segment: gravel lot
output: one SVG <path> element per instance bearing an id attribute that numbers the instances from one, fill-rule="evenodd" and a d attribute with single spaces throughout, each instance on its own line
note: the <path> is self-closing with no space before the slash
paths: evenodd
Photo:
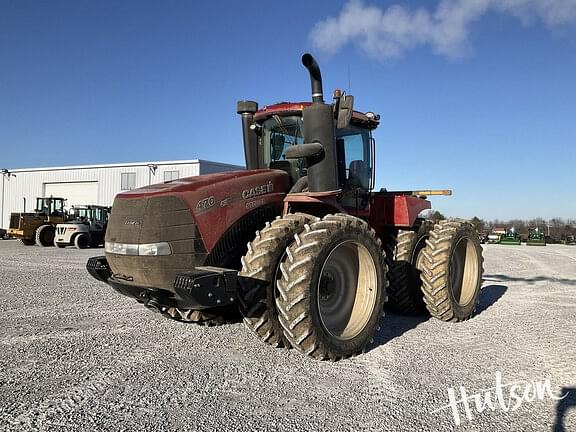
<path id="1" fill-rule="evenodd" d="M 478 315 L 468 322 L 458 324 L 387 314 L 370 352 L 338 363 L 312 361 L 293 351 L 272 349 L 255 339 L 241 323 L 209 328 L 173 322 L 149 311 L 91 278 L 84 269 L 86 259 L 103 251 L 25 247 L 13 240 L 0 242 L 0 430 L 375 430 L 516 430 L 521 431 L 576 430 L 576 247 L 553 245 L 543 247 L 485 246 L 485 280 Z M 544 383 L 547 378 L 555 395 L 570 392 L 562 401 L 548 397 L 520 403 L 516 410 L 505 411 L 497 401 L 494 409 L 478 413 L 472 404 L 472 419 L 467 419 L 462 404 L 459 409 L 462 425 L 457 426 L 451 409 L 440 409 L 448 404 L 448 389 L 463 386 L 469 395 L 494 387 L 497 371 L 505 384 L 522 381 Z"/>

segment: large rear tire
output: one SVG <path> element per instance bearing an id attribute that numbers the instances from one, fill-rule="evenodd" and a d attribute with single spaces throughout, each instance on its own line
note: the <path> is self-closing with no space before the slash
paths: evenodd
<path id="1" fill-rule="evenodd" d="M 422 252 L 422 265 L 421 269 L 422 289 L 426 306 L 431 315 L 443 321 L 462 321 L 470 318 L 473 314 L 477 305 L 482 284 L 483 264 L 482 250 L 478 236 L 471 224 L 458 220 L 444 220 L 435 225 Z"/>
<path id="2" fill-rule="evenodd" d="M 35 236 L 36 244 L 40 246 L 47 247 L 52 247 L 54 244 L 55 231 L 54 226 L 50 225 L 41 225 L 36 231 Z"/>
<path id="3" fill-rule="evenodd" d="M 281 275 L 279 268 L 280 262 L 284 258 L 286 249 L 294 240 L 294 235 L 303 231 L 305 224 L 310 222 L 314 217 L 303 213 L 286 215 L 266 224 L 262 230 L 256 232 L 255 239 L 248 244 L 248 251 L 242 259 L 242 269 L 239 274 L 241 287 L 239 298 L 241 312 L 244 318 L 244 324 L 263 341 L 275 347 L 289 347 L 290 344 L 284 335 L 279 319 L 275 301 L 276 296 L 276 284 Z"/>
<path id="4" fill-rule="evenodd" d="M 420 277 L 422 261 L 422 251 L 426 245 L 425 241 L 428 239 L 430 230 L 434 227 L 432 221 L 422 221 L 417 231 L 399 231 L 396 244 L 394 250 L 393 262 L 389 269 L 388 278 L 390 283 L 388 291 L 389 297 L 389 303 L 392 309 L 403 314 L 417 315 L 426 312 L 426 306 L 424 300 L 422 290 L 422 283 Z"/>
<path id="5" fill-rule="evenodd" d="M 353 216 L 339 214 L 326 216 L 322 219 L 306 226 L 304 232 L 295 235 L 295 241 L 286 249 L 286 258 L 281 264 L 282 279 L 278 281 L 278 295 L 276 302 L 284 334 L 294 348 L 303 353 L 317 359 L 338 360 L 362 352 L 372 339 L 382 316 L 387 284 L 386 273 L 387 269 L 381 243 L 367 223 Z"/>

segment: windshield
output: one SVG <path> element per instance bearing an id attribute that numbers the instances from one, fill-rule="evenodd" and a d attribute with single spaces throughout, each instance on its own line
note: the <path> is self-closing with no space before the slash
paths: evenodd
<path id="1" fill-rule="evenodd" d="M 76 207 L 71 210 L 71 213 L 76 220 L 83 221 L 87 220 L 94 221 L 105 221 L 106 210 L 97 206 L 96 208 L 92 207 L 88 208 L 84 207 Z"/>
<path id="2" fill-rule="evenodd" d="M 37 198 L 36 211 L 39 212 L 44 213 L 48 215 L 59 215 L 63 214 L 63 200 L 59 198 Z"/>
<path id="3" fill-rule="evenodd" d="M 288 169 L 296 179 L 306 175 L 306 165 L 304 159 L 292 160 L 287 160 L 284 154 L 285 150 L 292 145 L 304 143 L 303 132 L 303 124 L 302 117 L 298 116 L 288 116 L 282 117 L 274 115 L 262 124 L 262 139 L 264 164 L 271 168 L 284 169 Z"/>
<path id="4" fill-rule="evenodd" d="M 292 145 L 304 143 L 303 132 L 303 121 L 301 116 L 282 116 L 275 115 L 263 122 L 261 141 L 263 152 L 264 165 L 271 168 L 287 170 L 295 182 L 299 178 L 306 175 L 307 168 L 305 159 L 287 160 L 284 155 L 286 149 Z M 372 140 L 370 130 L 351 125 L 347 127 L 335 130 L 337 151 L 340 156 L 338 161 L 339 169 L 339 181 L 340 187 L 354 186 L 364 189 L 371 189 L 372 167 Z"/>
<path id="5" fill-rule="evenodd" d="M 91 217 L 90 210 L 85 208 L 74 208 L 73 212 L 74 216 L 76 219 L 85 218 L 89 218 Z"/>

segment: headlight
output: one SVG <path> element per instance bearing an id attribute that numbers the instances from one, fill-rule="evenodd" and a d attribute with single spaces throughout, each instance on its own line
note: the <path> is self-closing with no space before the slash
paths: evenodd
<path id="1" fill-rule="evenodd" d="M 151 256 L 170 255 L 172 252 L 169 244 L 165 242 L 145 244 L 129 244 L 110 242 L 105 242 L 105 252 L 113 254 L 124 255 L 130 255 Z"/>
<path id="2" fill-rule="evenodd" d="M 144 255 L 148 256 L 153 255 L 153 256 L 164 255 L 171 255 L 171 249 L 169 244 L 165 242 L 160 243 L 142 244 L 139 245 L 138 252 L 139 255 Z"/>

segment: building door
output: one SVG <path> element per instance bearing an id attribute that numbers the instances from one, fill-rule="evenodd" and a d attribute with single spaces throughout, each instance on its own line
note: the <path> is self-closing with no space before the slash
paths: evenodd
<path id="1" fill-rule="evenodd" d="M 79 205 L 98 204 L 98 181 L 90 181 L 88 182 L 69 182 L 47 183 L 44 184 L 44 196 L 47 197 L 51 196 L 56 197 L 61 197 L 67 199 L 65 206 L 69 208 L 74 205 Z"/>

